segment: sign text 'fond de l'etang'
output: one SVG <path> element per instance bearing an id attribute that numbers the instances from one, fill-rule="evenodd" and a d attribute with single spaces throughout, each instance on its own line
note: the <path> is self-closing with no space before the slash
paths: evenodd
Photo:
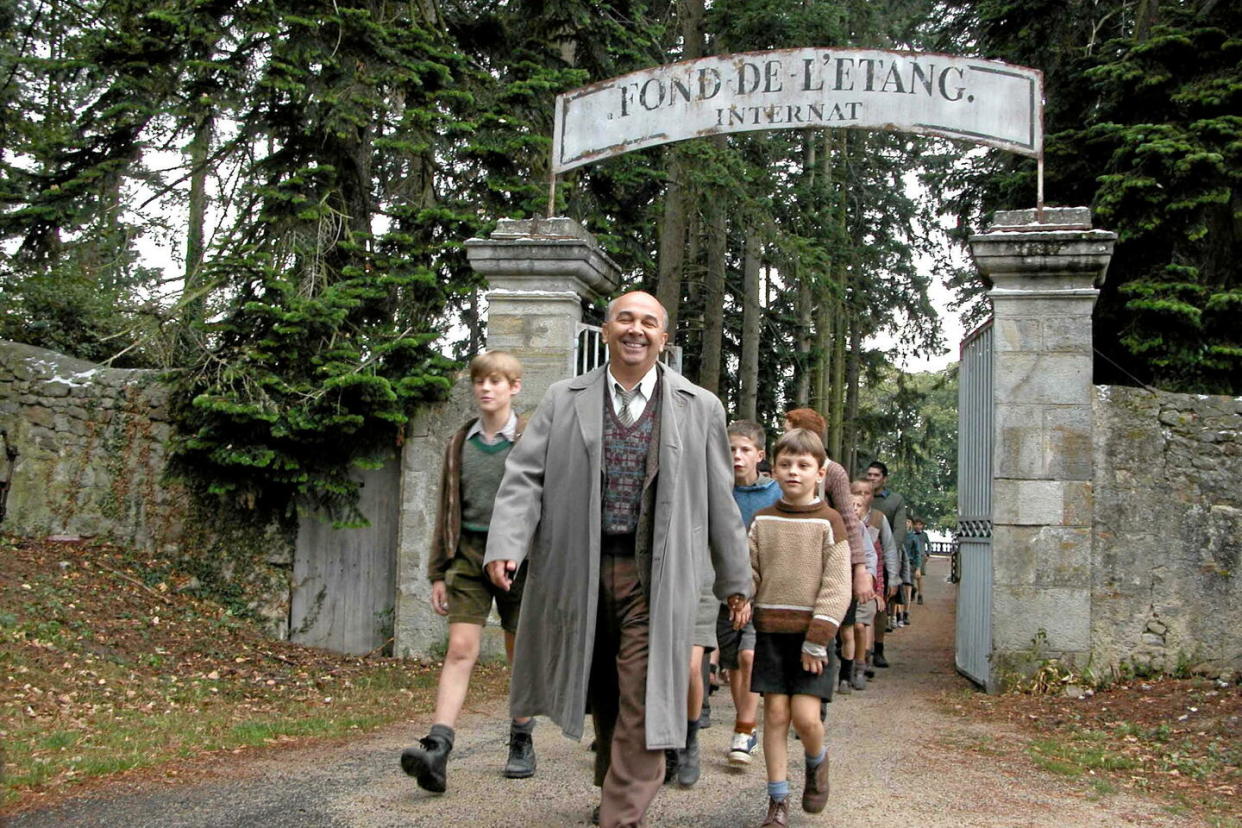
<path id="1" fill-rule="evenodd" d="M 867 50 L 808 48 L 714 56 L 635 72 L 560 95 L 556 102 L 553 168 L 556 173 L 636 149 L 708 135 L 772 129 L 839 127 L 893 130 L 958 138 L 1031 156 L 1042 153 L 1042 74 L 1036 70 L 992 61 L 944 55 Z"/>

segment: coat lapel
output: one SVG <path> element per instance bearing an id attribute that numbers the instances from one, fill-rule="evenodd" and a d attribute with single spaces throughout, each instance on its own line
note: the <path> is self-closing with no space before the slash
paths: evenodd
<path id="1" fill-rule="evenodd" d="M 602 431 L 607 379 L 606 366 L 602 366 L 594 371 L 576 378 L 569 385 L 570 390 L 575 392 L 574 403 L 578 426 L 587 450 L 593 472 L 598 477 L 602 467 Z"/>
<path id="2" fill-rule="evenodd" d="M 681 389 L 678 375 L 661 367 L 662 377 L 662 391 L 659 441 L 658 466 L 649 476 L 659 473 L 660 481 L 657 487 L 657 504 L 655 519 L 653 544 L 657 547 L 656 552 L 662 551 L 659 547 L 667 539 L 672 513 L 672 506 L 681 477 L 680 471 L 682 447 L 682 433 L 685 427 L 686 395 Z"/>

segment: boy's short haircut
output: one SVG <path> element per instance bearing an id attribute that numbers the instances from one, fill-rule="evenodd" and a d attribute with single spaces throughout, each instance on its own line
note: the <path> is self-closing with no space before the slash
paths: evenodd
<path id="1" fill-rule="evenodd" d="M 794 428 L 782 435 L 777 441 L 773 449 L 773 464 L 777 462 L 782 452 L 786 452 L 801 455 L 805 454 L 814 457 L 818 465 L 822 466 L 827 460 L 827 455 L 820 436 L 809 430 L 801 428 Z"/>
<path id="2" fill-rule="evenodd" d="M 827 429 L 827 423 L 823 416 L 813 409 L 809 408 L 799 408 L 788 411 L 784 416 L 793 429 L 803 429 L 812 431 L 820 436 L 821 441 L 826 437 Z"/>
<path id="3" fill-rule="evenodd" d="M 888 468 L 885 463 L 877 460 L 872 462 L 868 465 L 868 469 L 875 468 L 879 470 L 884 477 L 888 477 L 889 473 Z"/>
<path id="4" fill-rule="evenodd" d="M 728 424 L 727 433 L 728 437 L 739 436 L 749 439 L 760 451 L 764 450 L 766 442 L 766 435 L 762 426 L 753 420 L 738 420 Z"/>
<path id="5" fill-rule="evenodd" d="M 472 358 L 469 364 L 470 377 L 472 382 L 496 375 L 504 376 L 511 384 L 521 379 L 522 375 L 522 367 L 520 361 L 510 353 L 503 351 L 495 350 L 479 354 Z"/>
<path id="6" fill-rule="evenodd" d="M 873 484 L 868 480 L 864 478 L 852 481 L 850 485 L 851 494 L 857 493 L 869 495 L 873 494 Z"/>

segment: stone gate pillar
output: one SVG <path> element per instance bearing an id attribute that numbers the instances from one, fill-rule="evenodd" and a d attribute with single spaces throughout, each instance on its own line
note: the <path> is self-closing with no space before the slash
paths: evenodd
<path id="1" fill-rule="evenodd" d="M 1083 662 L 1091 649 L 1090 634 L 1093 477 L 1092 310 L 1110 260 L 1116 234 L 1092 228 L 1088 208 L 1046 208 L 1040 224 L 1033 210 L 997 212 L 992 228 L 970 240 L 978 270 L 991 282 L 994 313 L 993 562 L 991 685 L 1030 666 L 1036 658 L 1060 657 Z"/>
<path id="2" fill-rule="evenodd" d="M 470 263 L 489 282 L 487 348 L 510 351 L 524 363 L 523 389 L 515 402 L 520 411 L 533 412 L 550 384 L 573 374 L 574 345 L 584 303 L 594 302 L 614 292 L 620 283 L 618 266 L 603 253 L 591 235 L 571 218 L 501 220 L 489 239 L 469 239 L 465 244 Z M 411 423 L 403 449 L 401 477 L 401 515 L 398 529 L 397 592 L 393 624 L 394 652 L 400 656 L 428 657 L 444 646 L 446 624 L 429 608 L 430 585 L 425 574 L 434 533 L 444 446 L 454 430 L 467 420 L 473 410 L 468 377 L 461 378 L 447 403 L 422 408 Z M 502 655 L 503 642 L 495 625 L 484 639 L 485 654 Z"/>
<path id="3" fill-rule="evenodd" d="M 592 236 L 572 218 L 502 219 L 488 239 L 471 239 L 465 244 L 471 266 L 489 282 L 487 348 L 509 351 L 520 358 L 525 368 L 521 404 L 525 410 L 533 410 L 550 384 L 572 375 L 576 326 L 582 319 L 582 304 L 609 296 L 620 284 L 620 268 L 602 252 Z"/>

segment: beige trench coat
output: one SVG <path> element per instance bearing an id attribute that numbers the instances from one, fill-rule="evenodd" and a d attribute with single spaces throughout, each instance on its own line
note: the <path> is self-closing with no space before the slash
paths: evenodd
<path id="1" fill-rule="evenodd" d="M 529 560 L 518 631 L 510 694 L 511 716 L 547 715 L 573 740 L 582 737 L 595 632 L 599 589 L 603 418 L 606 395 L 606 367 L 551 386 L 508 459 L 494 507 L 485 560 Z M 663 367 L 650 586 L 650 642 L 647 683 L 646 736 L 648 749 L 684 747 L 686 732 L 685 704 L 693 623 L 700 587 L 714 575 L 714 593 L 722 601 L 734 593 L 749 597 L 752 590 L 746 533 L 732 493 L 733 477 L 724 410 L 716 396 Z"/>

